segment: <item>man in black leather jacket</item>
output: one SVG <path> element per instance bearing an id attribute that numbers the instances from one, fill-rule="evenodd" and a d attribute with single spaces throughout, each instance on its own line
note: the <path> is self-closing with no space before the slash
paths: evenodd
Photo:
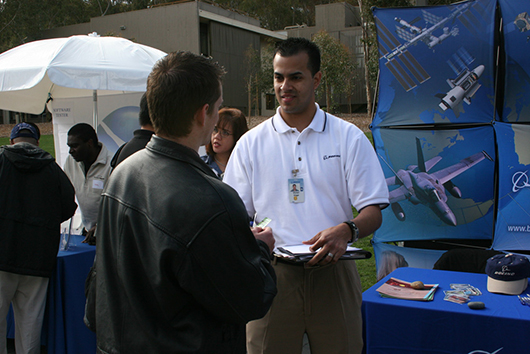
<path id="1" fill-rule="evenodd" d="M 250 228 L 245 207 L 235 191 L 218 179 L 197 153 L 199 146 L 208 142 L 218 118 L 217 112 L 222 102 L 222 88 L 220 82 L 223 70 L 209 59 L 187 52 L 169 53 L 157 63 L 148 79 L 147 96 L 151 116 L 156 134 L 144 149 L 128 158 L 116 167 L 102 196 L 96 233 L 98 241 L 96 267 L 96 317 L 98 353 L 245 353 L 245 325 L 248 321 L 262 317 L 267 311 L 276 293 L 275 276 L 270 263 L 270 254 L 275 244 L 270 228 Z"/>

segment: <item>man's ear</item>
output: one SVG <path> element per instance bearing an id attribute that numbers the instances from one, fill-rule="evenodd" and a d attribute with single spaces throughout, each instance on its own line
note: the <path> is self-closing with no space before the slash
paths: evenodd
<path id="1" fill-rule="evenodd" d="M 322 76 L 322 72 L 320 71 L 319 71 L 313 76 L 314 84 L 314 90 L 315 90 L 319 87 L 321 80 Z"/>
<path id="2" fill-rule="evenodd" d="M 197 123 L 200 127 L 203 127 L 205 124 L 209 107 L 209 104 L 205 104 L 198 110 L 197 111 L 195 115 L 195 119 Z"/>

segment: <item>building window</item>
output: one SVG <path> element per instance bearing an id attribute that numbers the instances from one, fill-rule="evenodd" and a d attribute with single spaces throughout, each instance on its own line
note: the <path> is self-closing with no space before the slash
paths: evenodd
<path id="1" fill-rule="evenodd" d="M 200 23 L 200 48 L 201 54 L 207 57 L 211 56 L 210 55 L 209 50 L 209 27 L 208 23 Z"/>

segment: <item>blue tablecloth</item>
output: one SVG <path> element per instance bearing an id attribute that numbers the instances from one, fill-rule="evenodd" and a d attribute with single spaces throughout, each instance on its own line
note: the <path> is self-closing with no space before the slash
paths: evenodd
<path id="1" fill-rule="evenodd" d="M 487 291 L 487 275 L 458 272 L 409 268 L 399 268 L 363 293 L 363 319 L 365 346 L 365 352 L 369 354 L 426 353 L 439 354 L 458 353 L 497 353 L 530 353 L 530 307 L 521 305 L 517 296 L 493 294 Z M 419 280 L 427 284 L 439 284 L 439 288 L 435 294 L 433 301 L 424 302 L 380 297 L 376 289 L 390 277 L 393 277 L 410 282 Z M 481 310 L 472 310 L 465 304 L 460 304 L 444 301 L 444 290 L 450 290 L 450 283 L 459 283 L 470 284 L 480 289 L 483 295 L 472 297 L 472 301 L 481 301 L 485 303 L 486 308 Z M 530 291 L 530 286 L 525 292 Z"/>
<path id="2" fill-rule="evenodd" d="M 74 354 L 94 354 L 96 350 L 96 339 L 95 334 L 86 328 L 83 321 L 85 301 L 84 286 L 85 280 L 95 257 L 95 247 L 81 243 L 84 237 L 72 235 L 72 240 L 75 245 L 66 251 L 59 251 L 56 270 L 49 283 L 45 315 L 42 332 L 42 342 L 47 348 L 49 354 L 69 353 Z M 14 338 L 14 324 L 11 310 L 8 319 L 8 338 Z"/>

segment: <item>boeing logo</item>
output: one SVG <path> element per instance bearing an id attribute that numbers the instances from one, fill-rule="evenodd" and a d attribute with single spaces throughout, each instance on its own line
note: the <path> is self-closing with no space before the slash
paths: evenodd
<path id="1" fill-rule="evenodd" d="M 467 353 L 470 354 L 495 354 L 501 351 L 503 349 L 502 347 L 496 350 L 497 351 L 491 352 L 492 353 L 486 351 L 480 350 L 475 350 L 471 352 Z"/>
<path id="2" fill-rule="evenodd" d="M 523 172 L 517 172 L 513 174 L 512 179 L 512 186 L 513 184 L 512 191 L 515 193 L 524 188 L 530 187 L 529 180 L 527 173 L 529 171 L 525 171 Z"/>
<path id="3" fill-rule="evenodd" d="M 495 271 L 494 274 L 504 276 L 514 276 L 515 274 L 515 272 L 512 272 L 507 265 L 503 265 L 502 267 L 502 271 Z"/>
<path id="4" fill-rule="evenodd" d="M 340 155 L 324 155 L 323 158 L 323 160 L 326 160 L 332 158 L 339 158 L 342 156 Z"/>

